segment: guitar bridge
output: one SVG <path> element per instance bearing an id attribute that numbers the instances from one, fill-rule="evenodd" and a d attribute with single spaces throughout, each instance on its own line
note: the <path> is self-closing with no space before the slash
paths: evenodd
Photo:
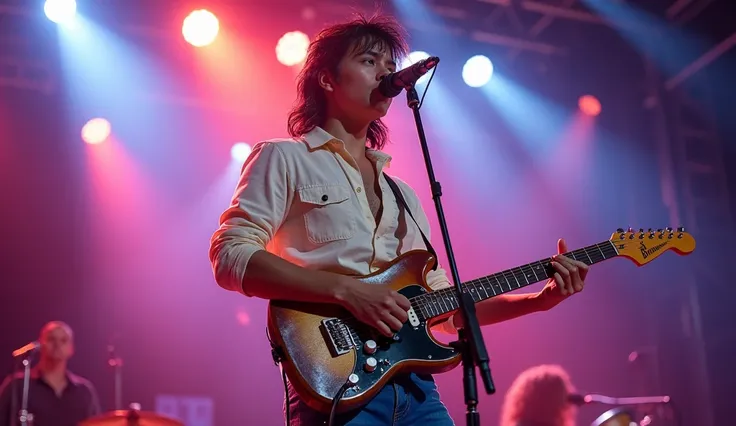
<path id="1" fill-rule="evenodd" d="M 329 342 L 330 349 L 334 356 L 342 355 L 349 352 L 352 348 L 357 347 L 351 331 L 349 327 L 338 318 L 323 319 L 322 322 L 323 330 Z"/>

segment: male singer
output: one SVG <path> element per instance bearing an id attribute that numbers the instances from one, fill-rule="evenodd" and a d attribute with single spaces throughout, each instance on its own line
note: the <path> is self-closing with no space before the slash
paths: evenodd
<path id="1" fill-rule="evenodd" d="M 431 228 L 416 194 L 407 184 L 394 177 L 417 223 L 399 206 L 382 170 L 391 157 L 381 151 L 388 139 L 388 130 L 381 121 L 392 101 L 377 91 L 381 79 L 396 70 L 396 62 L 408 52 L 400 27 L 388 18 L 359 19 L 325 28 L 311 44 L 297 84 L 297 101 L 287 120 L 291 139 L 275 139 L 258 143 L 246 161 L 230 207 L 221 216 L 219 229 L 213 235 L 209 254 L 216 281 L 223 288 L 258 298 L 331 303 L 343 306 L 358 319 L 389 336 L 407 320 L 408 299 L 385 286 L 365 284 L 347 275 L 370 275 L 410 249 L 425 249 L 419 228 L 428 236 Z M 442 426 L 454 424 L 440 399 L 433 377 L 410 374 L 391 381 L 363 408 L 338 418 L 341 425 L 405 425 Z M 553 263 L 557 273 L 538 294 L 502 295 L 478 304 L 477 315 L 482 326 L 533 312 L 547 310 L 583 288 L 587 265 L 558 255 Z M 309 408 L 288 386 L 288 409 L 292 425 L 307 426 L 324 424 L 326 416 Z M 427 276 L 428 285 L 437 290 L 451 285 L 444 271 L 439 268 Z M 459 325 L 458 316 L 443 324 L 450 333 Z M 558 241 L 558 252 L 566 252 L 565 241 Z"/>
<path id="2" fill-rule="evenodd" d="M 31 371 L 29 387 L 28 412 L 33 415 L 33 426 L 75 426 L 81 421 L 100 413 L 100 406 L 97 394 L 92 384 L 87 380 L 70 372 L 67 368 L 67 363 L 74 351 L 73 332 L 67 324 L 59 321 L 48 322 L 42 329 L 39 337 L 40 349 L 39 362 Z M 23 371 L 6 378 L 0 387 L 0 426 L 19 425 L 18 416 L 21 405 L 23 386 Z"/>

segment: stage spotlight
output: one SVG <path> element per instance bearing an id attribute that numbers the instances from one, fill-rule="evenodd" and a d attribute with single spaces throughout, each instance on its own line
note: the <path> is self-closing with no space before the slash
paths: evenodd
<path id="1" fill-rule="evenodd" d="M 406 68 L 421 60 L 428 58 L 430 55 L 423 51 L 412 51 L 402 62 L 400 65 L 401 69 Z M 430 72 L 422 76 L 418 81 L 417 79 L 417 84 L 425 83 L 432 73 Z"/>
<path id="2" fill-rule="evenodd" d="M 76 14 L 76 0 L 46 0 L 44 6 L 44 11 L 49 20 L 59 24 L 67 24 L 73 21 Z"/>
<path id="3" fill-rule="evenodd" d="M 285 34 L 281 37 L 277 43 L 276 50 L 276 55 L 279 62 L 284 65 L 291 66 L 299 64 L 306 58 L 308 47 L 310 42 L 309 38 L 305 33 L 298 31 L 293 31 Z"/>
<path id="4" fill-rule="evenodd" d="M 237 142 L 239 143 L 234 144 L 231 150 L 231 155 L 234 160 L 240 163 L 245 162 L 245 161 L 251 153 L 252 149 L 251 146 L 246 143 L 242 142 Z"/>
<path id="5" fill-rule="evenodd" d="M 211 44 L 217 36 L 219 31 L 219 22 L 216 16 L 208 10 L 200 9 L 192 12 L 184 19 L 182 27 L 182 33 L 185 40 L 193 46 L 200 47 Z"/>
<path id="6" fill-rule="evenodd" d="M 481 55 L 476 55 L 467 60 L 462 71 L 462 78 L 467 85 L 471 87 L 480 87 L 488 83 L 491 79 L 493 72 L 493 64 L 488 57 Z"/>
<path id="7" fill-rule="evenodd" d="M 81 131 L 81 136 L 84 141 L 89 144 L 98 144 L 104 142 L 109 136 L 111 132 L 111 125 L 105 118 L 95 118 L 88 121 L 83 127 Z"/>
<path id="8" fill-rule="evenodd" d="M 598 99 L 591 95 L 585 95 L 581 97 L 580 96 L 578 104 L 581 111 L 585 114 L 589 116 L 598 116 L 601 111 L 601 105 Z"/>

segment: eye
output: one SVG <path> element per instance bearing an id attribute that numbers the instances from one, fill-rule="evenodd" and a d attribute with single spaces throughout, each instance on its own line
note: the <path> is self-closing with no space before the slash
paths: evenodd
<path id="1" fill-rule="evenodd" d="M 373 59 L 367 59 L 362 62 L 367 63 L 368 63 L 372 65 L 375 65 L 375 60 Z"/>

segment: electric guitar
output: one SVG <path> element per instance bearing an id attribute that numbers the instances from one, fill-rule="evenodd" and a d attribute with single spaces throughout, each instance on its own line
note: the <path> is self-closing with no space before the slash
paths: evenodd
<path id="1" fill-rule="evenodd" d="M 297 393 L 312 408 L 328 414 L 336 403 L 336 413 L 351 410 L 366 404 L 395 374 L 410 372 L 432 374 L 448 371 L 460 364 L 461 356 L 453 347 L 440 343 L 431 335 L 430 327 L 457 312 L 459 306 L 454 287 L 433 291 L 426 284 L 425 276 L 437 260 L 427 251 L 415 250 L 400 256 L 383 269 L 369 275 L 354 278 L 367 283 L 389 286 L 409 299 L 411 303 L 407 321 L 391 339 L 353 318 L 350 312 L 337 305 L 271 300 L 268 311 L 268 333 L 277 358 Z M 684 256 L 695 250 L 695 239 L 682 228 L 668 229 L 635 232 L 619 229 L 606 241 L 570 252 L 566 256 L 590 265 L 619 256 L 629 258 L 639 266 L 645 265 L 670 250 Z M 554 273 L 548 258 L 467 282 L 462 285 L 476 303 L 550 278 Z"/>

